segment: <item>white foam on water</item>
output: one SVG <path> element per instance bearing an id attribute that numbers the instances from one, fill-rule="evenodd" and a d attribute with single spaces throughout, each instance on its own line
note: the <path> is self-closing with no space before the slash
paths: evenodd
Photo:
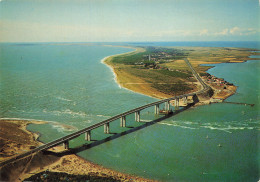
<path id="1" fill-rule="evenodd" d="M 54 121 L 50 121 L 47 123 L 51 124 L 52 127 L 56 129 L 60 132 L 69 131 L 75 131 L 79 129 L 75 127 L 74 126 L 61 123 Z"/>
<path id="2" fill-rule="evenodd" d="M 85 120 L 81 122 L 85 123 L 91 123 L 93 121 L 91 120 Z"/>
<path id="3" fill-rule="evenodd" d="M 190 127 L 188 126 L 180 125 L 176 123 L 158 123 L 160 124 L 170 126 L 180 127 L 186 129 L 199 129 L 197 128 Z"/>
<path id="4" fill-rule="evenodd" d="M 213 130 L 218 130 L 223 131 L 228 133 L 232 133 L 232 132 L 222 128 L 218 128 L 211 126 L 202 126 L 200 127 L 205 128 Z"/>
<path id="5" fill-rule="evenodd" d="M 73 126 L 60 123 L 56 121 L 49 121 L 36 119 L 20 118 L 0 118 L 0 120 L 10 120 L 25 121 L 34 121 L 45 122 L 49 124 L 55 129 L 56 129 L 60 132 L 67 131 L 74 131 L 78 130 L 77 128 Z"/>
<path id="6" fill-rule="evenodd" d="M 98 117 L 103 117 L 110 118 L 111 116 L 99 115 L 95 115 Z"/>
<path id="7" fill-rule="evenodd" d="M 127 53 L 123 53 L 119 54 L 107 56 L 101 60 L 101 63 L 104 64 L 109 67 L 109 68 L 113 74 L 113 78 L 114 80 L 117 84 L 120 89 L 124 89 L 128 91 L 132 92 L 136 94 L 143 95 L 147 97 L 151 97 L 144 94 L 136 92 L 133 91 L 127 88 L 121 86 L 118 81 L 117 78 L 117 76 L 115 72 L 114 71 L 113 67 L 105 63 L 104 61 L 108 58 L 112 56 L 116 56 L 125 54 Z M 133 50 L 135 51 L 127 52 L 128 53 L 134 52 L 137 50 Z"/>
<path id="8" fill-rule="evenodd" d="M 151 120 L 140 120 L 140 122 L 151 122 Z"/>
<path id="9" fill-rule="evenodd" d="M 64 98 L 59 96 L 60 97 L 54 97 L 57 99 L 65 101 L 72 102 L 72 100 Z"/>
<path id="10" fill-rule="evenodd" d="M 74 117 L 86 117 L 91 115 L 86 114 L 86 113 L 81 111 L 77 112 L 75 112 L 69 109 L 67 109 L 60 111 L 48 111 L 45 109 L 44 108 L 43 112 L 51 113 L 58 116 L 66 114 L 71 115 Z"/>
<path id="11" fill-rule="evenodd" d="M 43 121 L 41 120 L 30 119 L 24 118 L 0 118 L 0 120 L 14 120 L 23 121 L 21 120 L 26 121 Z"/>
<path id="12" fill-rule="evenodd" d="M 112 73 L 113 73 L 113 78 L 114 80 L 117 84 L 120 89 L 122 88 L 120 84 L 118 83 L 116 74 L 113 69 L 113 67 L 109 65 L 104 63 L 104 61 L 110 57 L 111 56 L 107 56 L 101 60 L 101 63 L 107 65 Z M 119 53 L 118 55 L 120 55 Z M 114 54 L 113 56 L 115 56 Z"/>
<path id="13" fill-rule="evenodd" d="M 196 122 L 184 121 L 179 121 L 163 122 L 157 123 L 160 124 L 184 128 L 188 129 L 192 129 L 207 128 L 207 129 L 223 131 L 228 133 L 232 133 L 232 130 L 244 130 L 249 129 L 247 130 L 259 129 L 259 128 L 255 126 L 251 126 L 250 124 L 255 124 L 260 122 L 249 122 L 253 120 L 248 119 L 249 123 L 243 123 L 235 121 L 228 121 L 220 123 L 215 123 L 217 122 L 211 123 Z"/>
<path id="14" fill-rule="evenodd" d="M 47 122 L 55 122 L 53 121 L 49 121 L 37 119 L 36 119 L 22 118 L 0 118 L 0 120 L 11 120 L 24 121 L 34 121 L 45 122 L 49 123 Z"/>

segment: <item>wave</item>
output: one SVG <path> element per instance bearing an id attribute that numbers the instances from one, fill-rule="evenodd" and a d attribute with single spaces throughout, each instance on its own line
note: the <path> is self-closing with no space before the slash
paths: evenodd
<path id="1" fill-rule="evenodd" d="M 151 122 L 151 120 L 140 119 L 140 122 Z"/>
<path id="2" fill-rule="evenodd" d="M 187 129 L 197 129 L 199 128 L 195 128 L 187 126 L 175 124 L 167 123 L 158 123 L 163 125 L 174 126 L 179 127 Z"/>
<path id="3" fill-rule="evenodd" d="M 113 55 L 107 56 L 101 60 L 101 63 L 104 64 L 109 67 L 109 68 L 113 74 L 113 78 L 116 83 L 120 89 L 124 89 L 130 92 L 141 95 L 148 97 L 154 98 L 153 97 L 137 92 L 134 91 L 127 88 L 121 86 L 118 81 L 117 78 L 117 76 L 112 66 L 109 65 L 105 63 L 105 60 L 112 56 L 122 55 L 120 54 L 117 54 Z M 135 49 L 134 51 L 128 52 L 127 53 L 130 53 L 136 51 Z M 121 53 L 124 54 L 125 54 L 125 53 Z"/>
<path id="4" fill-rule="evenodd" d="M 47 123 L 50 123 L 52 127 L 56 129 L 60 132 L 67 131 L 74 131 L 78 130 L 78 128 L 71 125 L 69 125 L 61 123 L 54 121 L 50 121 Z"/>
<path id="5" fill-rule="evenodd" d="M 81 121 L 84 123 L 92 123 L 92 120 L 83 120 L 85 121 Z"/>
<path id="6" fill-rule="evenodd" d="M 105 60 L 112 56 L 111 54 L 111 56 L 107 56 L 101 60 L 101 63 L 107 65 L 113 74 L 113 78 L 114 80 L 117 84 L 120 89 L 122 88 L 120 84 L 119 84 L 117 80 L 117 76 L 112 66 L 109 65 L 105 63 Z"/>
<path id="7" fill-rule="evenodd" d="M 54 98 L 65 101 L 72 102 L 72 101 L 73 100 L 67 99 L 59 96 Z"/>
<path id="8" fill-rule="evenodd" d="M 211 126 L 201 126 L 201 127 L 213 130 L 220 130 L 228 133 L 232 133 L 232 132 L 224 128 L 219 128 Z"/>
<path id="9" fill-rule="evenodd" d="M 215 130 L 221 130 L 229 133 L 233 133 L 229 130 L 242 130 L 249 129 L 247 130 L 257 129 L 253 127 L 239 127 L 229 126 L 225 128 L 219 128 L 211 126 L 201 126 L 201 127 L 210 129 Z"/>
<path id="10" fill-rule="evenodd" d="M 53 122 L 51 121 L 47 121 L 38 119 L 34 119 L 22 118 L 0 118 L 0 120 L 11 120 L 24 121 L 33 121 L 46 122 Z"/>
<path id="11" fill-rule="evenodd" d="M 107 116 L 99 114 L 100 115 L 96 115 L 97 117 L 101 117 L 110 118 L 112 116 Z"/>
<path id="12" fill-rule="evenodd" d="M 257 121 L 252 121 L 250 118 L 251 123 L 247 123 L 234 121 L 219 123 L 213 122 L 215 123 L 206 123 L 198 122 L 182 121 L 178 121 L 162 122 L 157 124 L 161 124 L 171 126 L 179 127 L 187 129 L 197 129 L 204 128 L 214 130 L 218 130 L 229 133 L 232 133 L 232 130 L 248 130 L 259 129 L 258 124 L 260 123 Z"/>
<path id="13" fill-rule="evenodd" d="M 32 119 L 18 118 L 0 118 L 0 120 L 12 120 L 25 121 L 36 121 Z"/>
<path id="14" fill-rule="evenodd" d="M 45 113 L 51 113 L 51 114 L 59 116 L 64 115 L 70 115 L 74 117 L 79 117 L 83 118 L 92 117 L 96 117 L 109 118 L 112 116 L 108 116 L 100 114 L 95 115 L 93 114 L 88 114 L 82 111 L 80 111 L 76 112 L 69 109 L 67 109 L 59 111 L 55 110 L 57 111 L 49 111 L 45 109 L 42 111 Z"/>
<path id="15" fill-rule="evenodd" d="M 85 117 L 90 116 L 84 112 L 80 111 L 79 112 L 75 112 L 69 109 L 67 109 L 60 111 L 48 111 L 45 109 L 42 111 L 45 113 L 51 113 L 58 116 L 66 114 L 68 115 L 72 115 L 74 117 Z"/>
<path id="16" fill-rule="evenodd" d="M 60 123 L 56 121 L 49 121 L 36 119 L 20 118 L 0 118 L 0 120 L 8 120 L 12 121 L 10 120 L 23 121 L 27 121 L 42 122 L 48 124 L 50 124 L 53 128 L 58 129 L 59 132 L 68 131 L 75 131 L 79 129 L 75 127 L 70 125 Z"/>

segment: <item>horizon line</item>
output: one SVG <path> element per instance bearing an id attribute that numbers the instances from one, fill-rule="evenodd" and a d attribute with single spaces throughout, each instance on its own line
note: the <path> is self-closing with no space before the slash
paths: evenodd
<path id="1" fill-rule="evenodd" d="M 81 42 L 75 41 L 71 42 L 61 41 L 51 41 L 49 42 L 45 41 L 47 42 L 42 41 L 36 42 L 38 41 L 33 42 L 35 41 L 29 42 L 31 41 L 25 42 L 0 42 L 0 44 L 3 43 L 151 43 L 156 42 L 154 43 L 159 42 L 157 43 L 166 42 L 164 43 L 170 42 L 168 43 L 173 42 L 259 42 L 260 44 L 260 40 L 227 40 L 221 41 L 217 40 L 209 41 L 202 40 L 204 41 L 189 41 L 186 40 L 182 41 L 103 41 L 105 42 L 101 41 L 97 41 Z"/>

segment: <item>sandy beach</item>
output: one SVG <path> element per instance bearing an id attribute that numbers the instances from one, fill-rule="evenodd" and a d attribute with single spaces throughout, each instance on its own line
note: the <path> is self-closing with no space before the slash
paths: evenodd
<path id="1" fill-rule="evenodd" d="M 134 54 L 138 52 L 142 52 L 145 50 L 142 48 L 137 48 L 135 49 L 137 50 L 126 53 L 116 55 L 108 56 L 102 59 L 101 62 L 110 68 L 114 76 L 114 79 L 120 88 L 123 88 L 136 93 L 148 96 L 159 99 L 163 99 L 167 98 L 172 97 L 172 95 L 166 94 L 161 92 L 156 89 L 151 87 L 151 84 L 146 81 L 143 79 L 134 75 L 130 74 L 111 62 L 114 56 L 115 57 L 119 55 L 129 55 Z"/>

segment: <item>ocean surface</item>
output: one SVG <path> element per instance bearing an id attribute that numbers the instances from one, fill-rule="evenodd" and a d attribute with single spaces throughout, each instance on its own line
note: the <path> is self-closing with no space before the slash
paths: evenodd
<path id="1" fill-rule="evenodd" d="M 78 155 L 84 158 L 107 167 L 123 172 L 148 178 L 169 181 L 259 181 L 259 167 L 260 163 L 259 146 L 259 118 L 260 90 L 259 81 L 260 61 L 249 61 L 244 63 L 220 64 L 209 70 L 209 73 L 233 83 L 238 87 L 237 93 L 226 100 L 226 101 L 255 104 L 254 106 L 223 103 L 201 106 L 187 110 L 170 118 L 133 132 L 128 132 L 119 137 L 112 138 L 87 149 L 79 146 L 90 143 L 85 141 L 83 135 L 71 141 L 69 146 L 78 147 Z M 0 44 L 0 118 L 10 118 L 48 121 L 43 125 L 29 125 L 28 129 L 40 134 L 40 141 L 48 142 L 65 135 L 104 120 L 110 117 L 136 107 L 155 101 L 155 99 L 121 88 L 116 84 L 113 73 L 110 68 L 100 62 L 106 56 L 133 51 L 133 49 L 95 45 L 37 44 Z M 134 122 L 134 115 L 127 116 L 127 128 L 119 128 L 119 120 L 112 123 L 110 127 L 112 133 L 119 133 L 141 125 L 157 118 L 153 113 L 154 107 L 141 112 L 141 123 Z M 184 42 L 182 46 L 209 46 L 214 47 L 217 43 L 221 47 L 242 47 L 259 48 L 259 42 L 238 42 L 234 43 L 226 42 L 200 43 Z M 92 134 L 92 140 L 103 139 L 109 135 L 103 134 L 103 128 L 98 128 Z M 175 46 L 180 43 L 156 43 L 141 43 L 147 45 L 161 46 L 165 44 L 169 46 Z"/>

